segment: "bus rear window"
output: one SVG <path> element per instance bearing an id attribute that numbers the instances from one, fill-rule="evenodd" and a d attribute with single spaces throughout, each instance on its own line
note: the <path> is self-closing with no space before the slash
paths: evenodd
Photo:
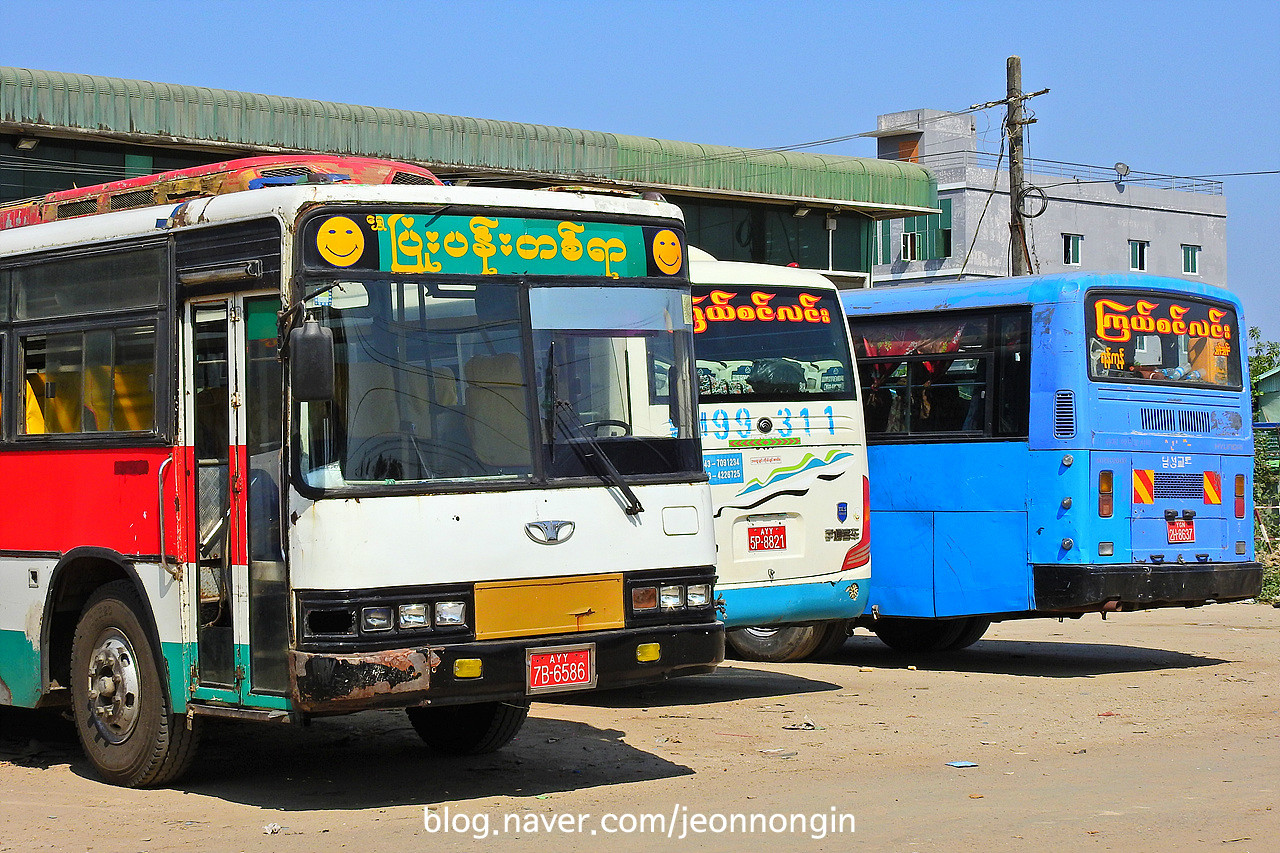
<path id="1" fill-rule="evenodd" d="M 1086 301 L 1086 322 L 1089 374 L 1092 380 L 1219 387 L 1237 390 L 1242 387 L 1239 325 L 1234 309 L 1229 304 L 1208 302 L 1157 293 L 1112 292 L 1090 295 Z"/>

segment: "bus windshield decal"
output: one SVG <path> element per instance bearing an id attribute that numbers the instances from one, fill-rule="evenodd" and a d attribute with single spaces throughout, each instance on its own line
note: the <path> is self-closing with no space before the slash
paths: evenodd
<path id="1" fill-rule="evenodd" d="M 828 324 L 832 322 L 831 308 L 820 306 L 821 297 L 804 292 L 797 293 L 794 304 L 772 304 L 778 294 L 754 290 L 747 296 L 734 292 L 715 289 L 693 299 L 694 330 L 696 334 L 706 331 L 710 322 L 799 322 Z"/>
<path id="2" fill-rule="evenodd" d="M 434 215 L 424 210 L 361 215 L 334 215 L 311 220 L 304 243 L 307 263 L 312 267 L 404 273 L 428 273 L 452 275 L 527 274 L 628 278 L 677 276 L 684 270 L 683 237 L 672 229 L 615 223 L 491 215 Z"/>
<path id="3" fill-rule="evenodd" d="M 1112 293 L 1091 296 L 1086 305 L 1089 375 L 1094 380 L 1156 382 L 1240 388 L 1241 376 L 1237 318 L 1229 306 L 1215 305 L 1186 298 L 1166 298 L 1159 294 Z"/>

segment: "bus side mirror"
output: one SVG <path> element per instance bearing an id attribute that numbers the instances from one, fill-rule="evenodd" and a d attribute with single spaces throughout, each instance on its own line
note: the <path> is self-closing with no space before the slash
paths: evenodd
<path id="1" fill-rule="evenodd" d="M 300 327 L 289 332 L 289 358 L 290 380 L 293 399 L 302 402 L 323 402 L 332 400 L 335 394 L 335 350 L 332 331 L 322 326 L 313 319 L 309 319 Z"/>

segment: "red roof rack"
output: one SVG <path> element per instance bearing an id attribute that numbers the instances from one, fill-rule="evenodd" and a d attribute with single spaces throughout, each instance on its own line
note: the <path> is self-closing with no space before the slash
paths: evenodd
<path id="1" fill-rule="evenodd" d="M 409 164 L 379 159 L 309 154 L 245 158 L 81 188 L 59 191 L 35 198 L 0 204 L 0 230 L 96 214 L 163 204 L 189 199 L 273 186 L 315 183 L 443 185 L 428 169 Z"/>

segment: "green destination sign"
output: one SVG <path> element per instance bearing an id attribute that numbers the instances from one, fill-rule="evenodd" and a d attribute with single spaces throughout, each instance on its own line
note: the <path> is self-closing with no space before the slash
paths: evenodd
<path id="1" fill-rule="evenodd" d="M 488 274 L 528 274 L 622 278 L 677 275 L 684 269 L 684 249 L 681 235 L 667 228 L 554 219 L 473 215 L 436 215 L 420 212 L 386 212 L 377 214 L 321 216 L 308 225 L 307 259 L 321 266 L 411 274 L 479 275 Z"/>

